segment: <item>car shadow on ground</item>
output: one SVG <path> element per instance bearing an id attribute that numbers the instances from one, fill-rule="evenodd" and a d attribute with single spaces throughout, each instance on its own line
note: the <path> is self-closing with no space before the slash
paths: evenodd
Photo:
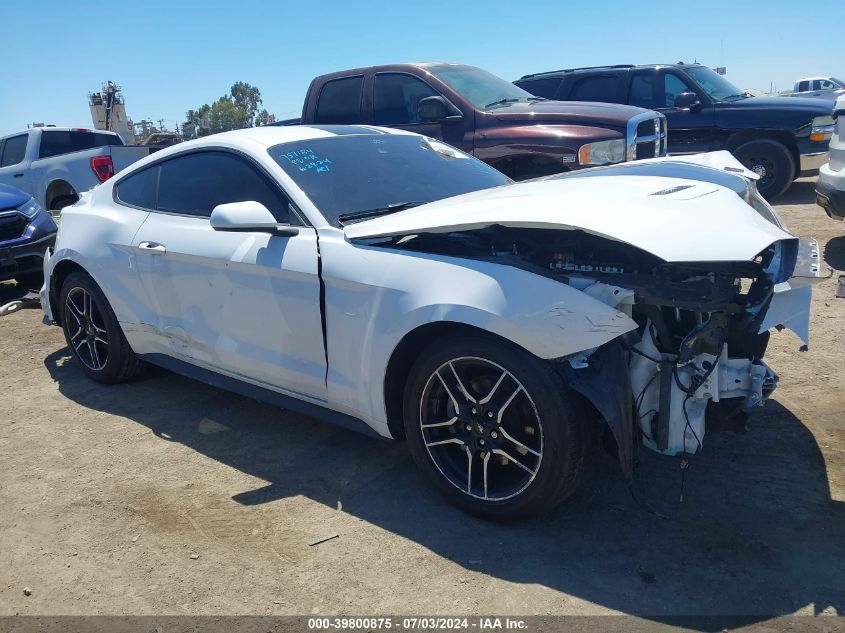
<path id="1" fill-rule="evenodd" d="M 775 400 L 752 416 L 747 434 L 720 433 L 707 436 L 704 454 L 693 458 L 682 488 L 679 460 L 642 452 L 635 485 L 640 503 L 629 495 L 615 460 L 598 449 L 592 474 L 577 495 L 545 518 L 505 525 L 478 521 L 445 504 L 415 469 L 403 444 L 384 443 L 310 418 L 252 401 L 161 370 L 127 384 L 105 387 L 93 385 L 63 348 L 44 360 L 62 394 L 85 407 L 124 417 L 148 428 L 164 441 L 180 442 L 208 458 L 269 482 L 265 487 L 238 492 L 232 498 L 245 505 L 266 504 L 299 494 L 334 508 L 340 500 L 344 512 L 420 544 L 466 568 L 514 583 L 536 583 L 617 611 L 669 622 L 674 615 L 740 615 L 763 619 L 800 610 L 845 612 L 845 503 L 831 499 L 824 459 L 811 432 L 786 408 Z M 721 630 L 721 624 L 711 622 L 704 627 Z M 659 511 L 662 517 L 645 508 L 645 503 Z"/>
<path id="2" fill-rule="evenodd" d="M 775 206 L 782 205 L 814 204 L 816 200 L 815 188 L 816 184 L 816 178 L 810 179 L 803 179 L 793 182 L 789 189 L 780 196 L 774 199 L 771 203 Z M 819 206 L 818 211 L 823 214 L 824 212 Z"/>

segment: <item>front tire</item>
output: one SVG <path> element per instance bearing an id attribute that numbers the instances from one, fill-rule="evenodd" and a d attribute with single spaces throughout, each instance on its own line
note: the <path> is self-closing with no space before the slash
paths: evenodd
<path id="1" fill-rule="evenodd" d="M 413 458 L 422 471 L 451 503 L 472 514 L 491 520 L 507 520 L 526 517 L 551 509 L 573 493 L 579 483 L 588 436 L 587 422 L 560 378 L 546 362 L 511 344 L 480 335 L 449 338 L 433 345 L 422 353 L 410 372 L 404 398 L 404 426 Z"/>
<path id="2" fill-rule="evenodd" d="M 795 160 L 788 148 L 778 141 L 767 139 L 758 139 L 743 144 L 733 151 L 734 156 L 747 168 L 760 176 L 757 185 L 758 190 L 763 197 L 770 200 L 782 194 L 789 188 L 796 174 Z"/>
<path id="3" fill-rule="evenodd" d="M 104 294 L 88 274 L 80 271 L 74 271 L 65 279 L 60 291 L 60 308 L 62 316 L 62 327 L 68 347 L 88 377 L 105 384 L 113 384 L 125 381 L 140 373 L 144 365 L 132 351 Z"/>

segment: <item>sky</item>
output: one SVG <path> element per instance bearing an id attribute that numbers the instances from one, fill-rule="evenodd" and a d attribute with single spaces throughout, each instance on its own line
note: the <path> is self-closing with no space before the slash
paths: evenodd
<path id="1" fill-rule="evenodd" d="M 790 89 L 797 78 L 810 75 L 845 76 L 845 7 L 840 0 L 790 0 L 681 2 L 604 0 L 599 2 L 484 0 L 371 0 L 323 0 L 262 2 L 257 0 L 160 1 L 0 0 L 4 60 L 0 66 L 0 135 L 36 122 L 84 128 L 92 125 L 86 97 L 110 79 L 122 87 L 128 116 L 135 121 L 163 119 L 169 130 L 184 119 L 185 112 L 225 95 L 236 80 L 259 87 L 265 107 L 279 118 L 298 117 L 310 80 L 317 75 L 346 68 L 409 61 L 454 61 L 479 66 L 510 80 L 532 72 L 601 64 L 699 62 L 712 67 L 727 66 L 727 77 L 741 89 Z"/>

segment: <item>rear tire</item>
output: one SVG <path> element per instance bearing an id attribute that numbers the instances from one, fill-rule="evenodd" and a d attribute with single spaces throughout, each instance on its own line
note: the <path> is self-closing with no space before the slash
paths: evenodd
<path id="1" fill-rule="evenodd" d="M 80 271 L 74 271 L 68 275 L 61 287 L 59 308 L 62 315 L 62 327 L 68 347 L 88 377 L 98 382 L 112 384 L 123 382 L 139 374 L 146 365 L 137 358 L 126 340 L 115 315 L 102 291 L 88 274 Z"/>
<path id="2" fill-rule="evenodd" d="M 770 200 L 780 195 L 786 191 L 794 180 L 796 173 L 795 159 L 789 149 L 780 142 L 769 139 L 759 139 L 744 143 L 733 151 L 734 156 L 746 167 L 761 176 L 756 185 L 758 190 L 763 197 Z"/>
<path id="3" fill-rule="evenodd" d="M 585 457 L 590 423 L 558 375 L 548 363 L 511 344 L 480 335 L 450 337 L 434 344 L 422 353 L 412 368 L 406 385 L 404 403 L 404 426 L 412 456 L 425 475 L 450 502 L 469 513 L 489 520 L 510 520 L 534 515 L 553 508 L 573 493 L 578 485 Z"/>

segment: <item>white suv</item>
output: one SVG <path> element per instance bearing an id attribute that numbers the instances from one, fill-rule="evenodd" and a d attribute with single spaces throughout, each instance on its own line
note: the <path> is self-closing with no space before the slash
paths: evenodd
<path id="1" fill-rule="evenodd" d="M 845 96 L 841 96 L 837 100 L 834 107 L 835 128 L 830 143 L 829 162 L 821 167 L 816 189 L 817 197 L 817 203 L 824 208 L 827 214 L 832 218 L 840 220 L 845 219 L 845 123 L 842 119 L 845 115 Z"/>

